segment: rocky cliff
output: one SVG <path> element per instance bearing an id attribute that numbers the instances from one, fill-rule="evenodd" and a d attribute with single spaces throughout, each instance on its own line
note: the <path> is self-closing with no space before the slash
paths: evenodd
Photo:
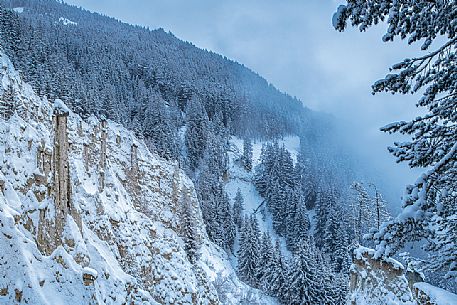
<path id="1" fill-rule="evenodd" d="M 8 58 L 0 51 L 0 103 L 4 106 L 0 120 L 0 249 L 0 303 L 63 304 L 218 304 L 220 299 L 228 299 L 236 305 L 245 294 L 260 296 L 257 291 L 251 291 L 237 279 L 224 252 L 208 241 L 193 184 L 176 163 L 165 161 L 149 151 L 132 133 L 116 123 L 91 117 L 85 120 L 74 114 L 59 100 L 50 102 L 37 96 L 27 84 L 23 83 Z M 183 202 L 192 209 L 192 240 L 197 247 L 196 260 L 191 260 L 185 250 L 185 234 L 181 214 Z M 218 282 L 222 276 L 224 280 L 223 297 Z"/>
<path id="2" fill-rule="evenodd" d="M 355 305 L 430 305 L 446 305 L 457 304 L 457 296 L 442 289 L 435 287 L 424 282 L 424 277 L 419 273 L 404 267 L 400 262 L 390 258 L 376 258 L 374 250 L 362 247 L 354 251 L 353 264 L 351 268 L 350 295 L 348 300 L 348 304 Z"/>

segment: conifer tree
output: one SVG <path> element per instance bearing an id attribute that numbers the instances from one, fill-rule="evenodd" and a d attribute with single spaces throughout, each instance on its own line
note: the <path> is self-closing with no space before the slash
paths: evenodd
<path id="1" fill-rule="evenodd" d="M 315 260 L 309 246 L 308 241 L 304 240 L 300 242 L 297 250 L 294 254 L 293 262 L 289 269 L 287 280 L 288 284 L 286 295 L 287 304 L 319 304 L 321 301 L 320 289 L 318 286 L 319 283 Z"/>
<path id="2" fill-rule="evenodd" d="M 143 129 L 142 134 L 144 135 L 146 143 L 147 143 L 151 150 L 157 153 L 162 157 L 171 160 L 177 159 L 178 155 L 178 149 L 176 141 L 176 133 L 173 126 L 169 110 L 165 105 L 165 103 L 160 96 L 154 96 L 147 106 L 143 123 L 141 124 Z"/>
<path id="3" fill-rule="evenodd" d="M 182 195 L 179 202 L 180 208 L 181 227 L 182 237 L 184 241 L 184 248 L 187 254 L 188 258 L 191 263 L 195 263 L 198 259 L 198 253 L 201 243 L 196 225 L 197 224 L 196 217 L 194 210 L 191 204 L 190 196 L 189 191 L 185 186 L 182 190 Z"/>
<path id="4" fill-rule="evenodd" d="M 272 266 L 269 268 L 274 271 L 265 277 L 265 282 L 271 284 L 268 290 L 274 296 L 283 301 L 286 299 L 287 283 L 286 279 L 287 275 L 287 267 L 288 263 L 284 257 L 281 250 L 281 246 L 279 240 L 276 240 L 274 247 L 274 254 L 272 262 Z"/>
<path id="5" fill-rule="evenodd" d="M 330 265 L 321 251 L 317 250 L 313 250 L 314 255 L 315 265 L 317 277 L 316 278 L 319 289 L 318 294 L 319 294 L 318 298 L 320 303 L 327 304 L 340 304 L 335 302 L 338 297 L 339 292 L 339 288 L 335 281 L 336 275 L 331 269 Z"/>
<path id="6" fill-rule="evenodd" d="M 259 288 L 264 289 L 264 291 L 268 291 L 268 286 L 270 284 L 265 281 L 269 273 L 276 271 L 271 269 L 274 257 L 274 250 L 270 235 L 267 233 L 262 233 L 260 240 L 259 255 L 259 260 L 257 270 L 257 281 Z"/>
<path id="7" fill-rule="evenodd" d="M 298 154 L 297 170 L 297 174 L 300 180 L 301 189 L 303 196 L 304 202 L 307 209 L 311 209 L 315 207 L 316 203 L 318 186 L 317 183 L 317 176 L 315 172 L 315 168 L 312 163 L 311 158 L 305 157 L 305 153 L 302 152 L 305 148 L 302 147 L 299 156 Z M 305 142 L 302 138 L 300 142 Z"/>
<path id="8" fill-rule="evenodd" d="M 230 254 L 233 250 L 236 228 L 233 218 L 233 214 L 228 197 L 224 190 L 220 177 L 217 172 L 207 166 L 204 166 L 200 174 L 198 184 L 198 195 L 201 206 L 203 219 L 204 219 L 208 236 L 211 240 L 224 249 Z"/>
<path id="9" fill-rule="evenodd" d="M 381 224 L 385 222 L 386 221 L 390 220 L 390 214 L 387 209 L 387 204 L 382 195 L 379 191 L 376 185 L 372 184 L 370 184 L 374 189 L 375 193 L 373 199 L 373 207 L 374 211 L 372 213 L 375 219 L 376 223 L 376 229 L 379 230 L 381 226 Z"/>
<path id="10" fill-rule="evenodd" d="M 254 287 L 258 287 L 258 273 L 260 252 L 259 233 L 257 222 L 255 216 L 245 218 L 241 231 L 240 243 L 240 247 L 237 253 L 238 261 L 238 273 L 241 279 L 249 285 Z"/>
<path id="11" fill-rule="evenodd" d="M 252 167 L 252 159 L 253 155 L 251 139 L 247 138 L 245 140 L 244 138 L 243 152 L 243 156 L 242 158 L 244 166 L 247 171 L 251 171 Z"/>
<path id="12" fill-rule="evenodd" d="M 457 118 L 455 114 L 457 107 L 455 80 L 457 75 L 455 64 L 457 41 L 454 16 L 457 5 L 454 1 L 397 1 L 381 0 L 355 1 L 351 0 L 339 7 L 333 18 L 333 25 L 338 30 L 343 32 L 349 23 L 363 31 L 383 20 L 388 26 L 383 41 L 393 41 L 395 37 L 408 40 L 408 44 L 421 43 L 421 50 L 428 52 L 416 56 L 412 56 L 393 66 L 391 74 L 373 84 L 373 92 L 410 93 L 418 93 L 423 94 L 416 106 L 426 108 L 426 113 L 408 121 L 401 121 L 387 125 L 381 129 L 389 133 L 398 133 L 412 137 L 407 141 L 397 142 L 388 150 L 397 158 L 397 162 L 407 162 L 410 167 L 428 169 L 413 184 L 406 187 L 406 192 L 402 204 L 403 211 L 398 217 L 382 226 L 372 237 L 377 244 L 376 256 L 391 256 L 398 252 L 407 242 L 428 239 L 428 249 L 438 253 L 435 257 L 435 266 L 447 270 L 450 277 L 457 278 L 457 265 L 455 261 L 455 251 L 448 252 L 450 240 L 457 240 L 455 224 L 446 214 L 457 214 L 456 205 L 451 203 L 456 191 L 457 169 Z"/>
<path id="13" fill-rule="evenodd" d="M 329 254 L 334 254 L 337 249 L 341 247 L 341 243 L 343 242 L 341 234 L 342 234 L 341 221 L 342 214 L 338 212 L 336 207 L 329 211 L 327 220 L 326 225 L 326 233 L 323 239 L 322 252 Z"/>
<path id="14" fill-rule="evenodd" d="M 203 158 L 207 143 L 208 135 L 208 118 L 205 110 L 198 99 L 194 98 L 188 103 L 188 107 L 186 111 L 187 117 L 187 125 L 185 137 L 185 141 L 187 149 L 187 157 L 189 161 L 189 166 L 192 171 L 197 168 L 201 159 Z"/>
<path id="15" fill-rule="evenodd" d="M 314 232 L 314 236 L 315 242 L 317 247 L 321 248 L 324 244 L 324 239 L 326 235 L 327 226 L 327 222 L 328 216 L 334 204 L 334 199 L 332 194 L 333 194 L 330 188 L 324 189 L 323 187 L 319 187 L 319 190 L 317 191 L 316 208 L 316 223 Z"/>
<path id="16" fill-rule="evenodd" d="M 221 232 L 221 236 L 222 244 L 228 254 L 233 253 L 233 248 L 236 236 L 236 227 L 235 223 L 233 219 L 233 214 L 227 194 L 223 191 L 223 197 L 220 203 L 220 207 L 218 207 L 218 216 L 220 225 L 222 229 Z"/>
<path id="17" fill-rule="evenodd" d="M 234 199 L 233 210 L 233 217 L 235 224 L 239 230 L 241 229 L 244 212 L 244 200 L 240 189 L 238 188 L 236 195 Z"/>
<path id="18" fill-rule="evenodd" d="M 17 106 L 16 99 L 12 86 L 8 86 L 4 92 L 0 100 L 0 115 L 1 115 L 3 119 L 7 120 L 13 115 L 16 110 Z"/>
<path id="19" fill-rule="evenodd" d="M 352 211 L 352 218 L 355 237 L 358 244 L 362 244 L 363 235 L 367 233 L 373 224 L 372 222 L 373 218 L 372 209 L 372 201 L 368 194 L 368 193 L 362 183 L 355 182 L 350 186 L 354 193 L 354 197 L 351 203 Z"/>

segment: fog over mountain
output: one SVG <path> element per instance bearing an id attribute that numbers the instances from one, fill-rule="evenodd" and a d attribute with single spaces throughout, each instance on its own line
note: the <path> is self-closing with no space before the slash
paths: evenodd
<path id="1" fill-rule="evenodd" d="M 386 74 L 389 66 L 418 50 L 418 46 L 407 46 L 405 42 L 383 43 L 381 39 L 386 26 L 381 25 L 363 34 L 353 28 L 342 34 L 335 31 L 331 20 L 336 7 L 344 1 L 326 0 L 297 1 L 293 0 L 281 1 L 207 1 L 201 0 L 189 2 L 176 0 L 166 1 L 128 0 L 105 1 L 69 0 L 65 2 L 109 15 L 130 23 L 154 28 L 164 28 L 183 40 L 190 41 L 199 47 L 220 53 L 245 65 L 257 72 L 280 89 L 302 100 L 304 104 L 312 109 L 332 114 L 346 130 L 340 134 L 351 134 L 347 141 L 364 162 L 368 162 L 389 185 L 389 201 L 399 200 L 405 184 L 413 182 L 419 173 L 397 163 L 387 151 L 387 147 L 399 139 L 398 135 L 390 136 L 379 131 L 380 127 L 397 120 L 412 118 L 418 114 L 414 97 L 393 96 L 389 94 L 371 95 L 371 85 Z"/>

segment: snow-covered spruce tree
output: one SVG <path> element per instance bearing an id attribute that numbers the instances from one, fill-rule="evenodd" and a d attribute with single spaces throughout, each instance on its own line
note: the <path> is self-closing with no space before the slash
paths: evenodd
<path id="1" fill-rule="evenodd" d="M 386 223 L 373 237 L 377 244 L 377 256 L 389 256 L 395 254 L 407 241 L 428 240 L 428 250 L 439 252 L 433 259 L 433 268 L 446 269 L 449 277 L 457 278 L 457 241 L 455 216 L 457 212 L 457 206 L 453 200 L 457 187 L 457 88 L 456 84 L 457 74 L 456 66 L 457 26 L 455 22 L 456 1 L 439 1 L 419 0 L 415 1 L 369 0 L 349 0 L 346 5 L 340 6 L 333 18 L 333 25 L 338 31 L 343 31 L 348 23 L 364 31 L 369 27 L 383 21 L 389 25 L 383 41 L 393 41 L 395 37 L 408 40 L 409 45 L 420 41 L 422 50 L 426 53 L 407 59 L 393 66 L 392 73 L 373 85 L 374 93 L 384 91 L 403 94 L 420 92 L 422 96 L 416 105 L 425 108 L 427 113 L 411 120 L 393 123 L 382 128 L 384 132 L 405 134 L 411 136 L 411 140 L 394 143 L 389 149 L 399 162 L 407 162 L 412 167 L 422 167 L 427 169 L 414 184 L 407 186 L 403 202 L 403 211 L 393 220 Z"/>
<path id="2" fill-rule="evenodd" d="M 224 190 L 219 175 L 209 167 L 205 166 L 200 174 L 198 184 L 198 195 L 200 203 L 201 203 L 202 215 L 206 225 L 206 230 L 210 239 L 223 248 L 229 253 L 231 253 L 233 249 L 233 245 L 236 227 L 232 217 L 232 211 L 229 200 Z"/>
<path id="3" fill-rule="evenodd" d="M 286 204 L 286 242 L 287 246 L 290 251 L 294 251 L 301 240 L 308 237 L 309 230 L 310 226 L 309 219 L 308 215 L 298 188 L 289 194 Z"/>
<path id="4" fill-rule="evenodd" d="M 314 256 L 314 262 L 316 270 L 316 278 L 318 290 L 318 299 L 320 303 L 325 304 L 339 304 L 335 302 L 335 301 L 339 292 L 339 287 L 336 286 L 335 277 L 336 279 L 336 273 L 332 272 L 331 268 L 331 264 L 325 258 L 323 253 L 317 249 L 313 249 L 311 244 L 311 252 Z"/>
<path id="5" fill-rule="evenodd" d="M 229 253 L 233 253 L 233 247 L 236 231 L 232 208 L 230 201 L 224 189 L 222 178 L 227 169 L 227 142 L 226 140 L 227 136 L 224 130 L 221 126 L 221 121 L 218 115 L 213 115 L 213 119 L 206 130 L 205 141 L 205 147 L 201 164 L 198 168 L 199 174 L 196 178 L 197 184 L 198 195 L 201 205 L 202 215 L 205 222 L 208 235 L 211 240 L 223 248 Z M 193 159 L 198 161 L 198 158 Z M 193 165 L 198 165 L 199 162 Z"/>
<path id="6" fill-rule="evenodd" d="M 187 157 L 189 164 L 190 170 L 195 170 L 198 166 L 202 158 L 203 158 L 207 143 L 208 133 L 208 118 L 206 112 L 204 108 L 198 99 L 194 98 L 188 103 L 188 105 L 186 112 L 187 116 L 187 125 L 185 137 L 185 141 L 187 149 Z"/>
<path id="7" fill-rule="evenodd" d="M 222 229 L 221 233 L 223 234 L 222 239 L 222 243 L 228 254 L 233 253 L 233 249 L 236 236 L 236 227 L 235 223 L 233 219 L 233 211 L 231 208 L 228 196 L 224 191 L 223 193 L 223 197 L 220 203 L 220 207 L 217 209 L 218 213 L 218 218 L 220 221 Z"/>
<path id="8" fill-rule="evenodd" d="M 206 168 L 200 178 L 198 187 L 199 191 L 199 199 L 201 203 L 202 213 L 203 218 L 206 224 L 206 228 L 209 238 L 218 245 L 225 249 L 227 253 L 232 253 L 236 230 L 232 215 L 232 211 L 229 200 L 216 175 L 212 174 L 210 170 Z"/>
<path id="9" fill-rule="evenodd" d="M 196 217 L 194 209 L 191 204 L 190 196 L 189 191 L 185 186 L 182 191 L 183 194 L 180 198 L 179 207 L 180 209 L 179 214 L 181 222 L 181 233 L 184 243 L 184 248 L 187 254 L 188 258 L 191 263 L 195 263 L 198 259 L 198 252 L 201 245 L 201 241 L 199 237 L 196 225 Z"/>
<path id="10" fill-rule="evenodd" d="M 301 195 L 300 176 L 295 169 L 294 164 L 289 151 L 283 146 L 279 147 L 278 143 L 264 145 L 262 149 L 261 156 L 261 162 L 256 168 L 254 178 L 254 184 L 261 195 L 265 198 L 267 207 L 272 216 L 274 230 L 280 235 L 285 237 L 288 235 L 287 230 L 287 224 L 291 230 L 292 223 L 288 222 L 295 218 L 296 211 L 301 203 Z"/>
<path id="11" fill-rule="evenodd" d="M 1 98 L 0 101 L 0 115 L 3 119 L 7 120 L 13 115 L 16 110 L 16 101 L 13 89 L 10 85 L 3 93 Z"/>
<path id="12" fill-rule="evenodd" d="M 289 195 L 293 190 L 289 188 L 285 187 L 277 181 L 274 181 L 271 188 L 271 194 L 267 200 L 267 205 L 272 217 L 273 228 L 276 232 L 278 234 L 282 236 L 286 236 L 286 216 L 287 214 L 286 209 L 288 200 L 290 197 Z"/>
<path id="13" fill-rule="evenodd" d="M 233 208 L 233 217 L 236 227 L 237 225 L 238 230 L 240 230 L 242 225 L 244 206 L 243 208 L 244 203 L 244 199 L 242 195 L 241 190 L 238 188 L 236 195 L 234 199 Z"/>
<path id="14" fill-rule="evenodd" d="M 300 140 L 301 143 L 300 152 L 297 158 L 296 172 L 300 182 L 305 204 L 308 209 L 313 209 L 316 203 L 317 191 L 318 186 L 316 170 L 311 158 L 311 154 L 308 147 L 304 147 L 302 143 L 306 141 L 303 139 Z"/>
<path id="15" fill-rule="evenodd" d="M 358 182 L 354 182 L 351 186 L 351 190 L 353 191 L 353 197 L 351 201 L 351 209 L 352 211 L 351 220 L 353 224 L 353 229 L 356 241 L 358 244 L 362 244 L 364 234 L 368 233 L 373 224 L 373 218 L 372 201 L 366 189 L 363 184 Z"/>
<path id="16" fill-rule="evenodd" d="M 331 267 L 334 272 L 347 272 L 350 264 L 350 256 L 349 243 L 347 235 L 347 229 L 343 221 L 344 214 L 336 207 L 330 211 L 326 226 L 326 233 L 323 240 L 322 252 L 327 256 Z"/>
<path id="17" fill-rule="evenodd" d="M 260 284 L 260 288 L 267 293 L 275 297 L 280 298 L 281 294 L 284 289 L 285 273 L 285 267 L 280 247 L 279 241 L 277 241 L 273 247 L 271 240 L 268 246 L 272 245 L 271 252 L 270 260 L 266 261 L 265 264 L 260 267 L 263 271 L 263 276 Z"/>
<path id="18" fill-rule="evenodd" d="M 145 118 L 142 124 L 143 129 L 142 133 L 145 137 L 145 141 L 152 151 L 156 152 L 164 158 L 173 160 L 177 159 L 178 153 L 178 145 L 176 141 L 177 136 L 171 121 L 170 113 L 163 100 L 158 94 L 155 94 L 149 101 L 146 107 Z"/>
<path id="19" fill-rule="evenodd" d="M 375 192 L 372 200 L 373 202 L 373 207 L 374 211 L 373 213 L 374 219 L 376 222 L 376 229 L 379 230 L 381 226 L 381 224 L 391 219 L 391 215 L 387 209 L 387 203 L 384 199 L 382 195 L 379 191 L 376 185 L 372 184 L 370 184 L 374 189 Z"/>
<path id="20" fill-rule="evenodd" d="M 268 274 L 269 274 L 274 270 L 270 270 L 274 255 L 274 247 L 272 243 L 270 235 L 267 233 L 262 233 L 260 240 L 259 255 L 259 259 L 257 271 L 257 281 L 260 289 L 266 288 L 265 291 L 268 291 L 268 284 L 265 280 Z"/>
<path id="21" fill-rule="evenodd" d="M 244 139 L 243 152 L 242 160 L 245 168 L 247 171 L 251 171 L 252 169 L 252 159 L 253 155 L 252 148 L 252 143 L 250 139 L 249 138 L 245 138 L 247 139 Z"/>
<path id="22" fill-rule="evenodd" d="M 293 257 L 293 262 L 291 266 L 289 266 L 289 270 L 286 281 L 287 281 L 287 291 L 285 297 L 286 304 L 319 304 L 321 300 L 321 295 L 320 287 L 318 287 L 319 282 L 318 273 L 316 266 L 316 261 L 307 240 L 302 240 L 297 248 L 298 248 Z"/>
<path id="23" fill-rule="evenodd" d="M 1 35 L 4 42 L 2 45 L 2 47 L 13 52 L 18 52 L 18 45 L 20 41 L 20 37 L 18 29 L 19 29 L 19 25 L 20 21 L 17 15 L 14 11 L 6 9 L 0 5 L 0 21 Z"/>
<path id="24" fill-rule="evenodd" d="M 285 257 L 283 256 L 281 248 L 280 241 L 277 239 L 275 242 L 275 254 L 273 262 L 275 266 L 271 269 L 276 271 L 264 280 L 271 282 L 271 286 L 269 290 L 272 295 L 276 297 L 280 300 L 284 300 L 285 299 L 287 283 L 286 284 L 287 268 L 287 262 Z"/>
<path id="25" fill-rule="evenodd" d="M 240 246 L 237 253 L 238 261 L 238 273 L 240 277 L 244 282 L 253 287 L 257 287 L 259 283 L 258 282 L 258 271 L 260 252 L 260 240 L 258 225 L 255 216 L 245 218 L 240 234 Z"/>
<path id="26" fill-rule="evenodd" d="M 336 208 L 337 204 L 337 194 L 335 189 L 331 186 L 324 186 L 319 188 L 317 192 L 316 209 L 316 224 L 314 234 L 315 243 L 318 248 L 322 248 L 324 244 L 324 240 L 327 234 L 327 222 L 331 210 Z"/>
<path id="27" fill-rule="evenodd" d="M 256 166 L 254 177 L 254 183 L 258 191 L 263 198 L 268 198 L 270 188 L 272 184 L 270 180 L 271 173 L 275 164 L 274 159 L 274 155 L 275 147 L 278 147 L 276 142 L 274 147 L 273 145 L 269 143 L 262 146 L 260 158 L 260 164 Z"/>

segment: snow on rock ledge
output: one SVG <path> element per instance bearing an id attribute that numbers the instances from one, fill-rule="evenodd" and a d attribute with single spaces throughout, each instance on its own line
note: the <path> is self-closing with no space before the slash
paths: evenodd
<path id="1" fill-rule="evenodd" d="M 350 297 L 350 304 L 357 305 L 367 304 L 378 305 L 394 305 L 398 304 L 413 305 L 417 305 L 414 300 L 406 278 L 404 274 L 404 267 L 398 262 L 392 259 L 390 260 L 374 259 L 374 255 L 375 251 L 364 247 L 360 247 L 354 251 L 353 264 L 351 268 Z"/>
<path id="2" fill-rule="evenodd" d="M 424 282 L 420 282 L 415 284 L 413 289 L 417 299 L 420 304 L 439 305 L 453 305 L 457 304 L 457 295 L 449 292 L 443 289 L 436 287 Z"/>
<path id="3" fill-rule="evenodd" d="M 406 271 L 402 264 L 392 258 L 382 259 L 375 258 L 375 250 L 363 247 L 360 247 L 354 251 L 353 264 L 351 267 L 351 275 L 349 305 L 363 305 L 367 304 L 374 305 L 444 305 L 457 304 L 457 297 L 453 294 L 423 282 L 423 277 L 418 273 L 408 269 Z"/>

